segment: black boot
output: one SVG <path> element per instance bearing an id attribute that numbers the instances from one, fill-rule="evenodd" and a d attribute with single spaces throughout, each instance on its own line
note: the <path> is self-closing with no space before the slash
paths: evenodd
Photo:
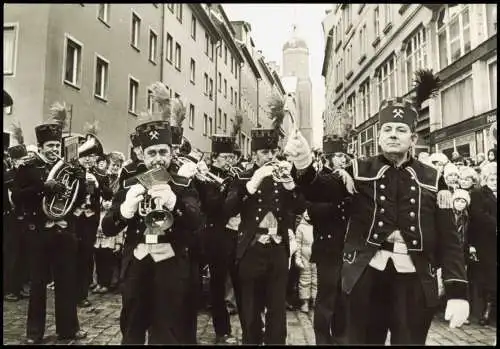
<path id="1" fill-rule="evenodd" d="M 487 301 L 483 312 L 479 321 L 479 324 L 482 326 L 489 325 L 490 321 L 490 317 L 492 309 L 492 303 L 491 301 Z"/>

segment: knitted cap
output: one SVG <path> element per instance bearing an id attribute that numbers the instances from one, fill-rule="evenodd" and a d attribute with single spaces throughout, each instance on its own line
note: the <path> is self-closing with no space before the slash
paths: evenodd
<path id="1" fill-rule="evenodd" d="M 464 199 L 467 203 L 467 205 L 470 205 L 470 201 L 471 201 L 469 193 L 465 190 L 461 189 L 455 189 L 455 190 L 452 196 L 452 200 L 453 202 L 458 199 Z"/>
<path id="2" fill-rule="evenodd" d="M 455 164 L 451 163 L 447 163 L 444 167 L 443 172 L 443 176 L 446 177 L 451 174 L 455 174 L 458 175 L 459 173 L 458 167 Z"/>

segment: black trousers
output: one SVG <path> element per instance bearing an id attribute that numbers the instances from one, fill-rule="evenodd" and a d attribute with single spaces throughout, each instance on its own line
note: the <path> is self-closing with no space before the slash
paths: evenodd
<path id="1" fill-rule="evenodd" d="M 190 253 L 189 258 L 189 265 L 190 273 L 185 300 L 186 318 L 186 344 L 197 344 L 197 319 L 198 311 L 201 306 L 202 285 L 201 274 L 201 270 L 202 266 L 199 260 L 199 256 Z"/>
<path id="2" fill-rule="evenodd" d="M 242 338 L 243 344 L 254 344 L 258 345 L 262 343 L 269 344 L 286 344 L 287 331 L 286 326 L 286 291 L 288 271 L 288 254 L 284 243 L 278 245 L 271 243 L 264 245 L 257 242 L 253 246 L 249 246 L 238 265 L 238 275 L 241 298 L 240 316 L 242 331 Z M 262 335 L 262 322 L 261 313 L 267 308 L 265 319 L 265 333 Z"/>
<path id="3" fill-rule="evenodd" d="M 342 305 L 340 274 L 342 262 L 332 259 L 325 259 L 317 262 L 318 286 L 314 316 L 314 328 L 316 344 L 335 344 L 334 338 L 342 336 L 345 325 L 345 313 Z"/>
<path id="4" fill-rule="evenodd" d="M 77 288 L 78 302 L 83 301 L 88 297 L 89 287 L 91 284 L 93 279 L 94 263 L 94 245 L 96 241 L 97 231 L 99 220 L 99 215 L 97 214 L 87 218 L 82 212 L 82 215 L 76 218 L 76 229 L 78 240 L 77 265 Z"/>
<path id="5" fill-rule="evenodd" d="M 227 277 L 230 276 L 234 288 L 237 307 L 239 307 L 240 301 L 240 297 L 235 258 L 237 232 L 224 228 L 208 238 L 212 239 L 209 243 L 208 262 L 210 273 L 210 296 L 212 319 L 216 336 L 222 336 L 227 334 L 231 334 L 230 316 L 227 308 L 225 299 L 226 293 L 226 285 Z"/>
<path id="6" fill-rule="evenodd" d="M 3 276 L 4 286 L 4 293 L 11 293 L 19 296 L 20 292 L 23 288 L 23 284 L 29 281 L 29 261 L 30 257 L 29 232 L 27 230 L 27 225 L 22 217 L 20 219 L 11 213 L 3 216 L 3 252 L 4 272 Z"/>
<path id="7" fill-rule="evenodd" d="M 149 254 L 144 259 L 139 260 L 134 257 L 127 268 L 123 282 L 122 299 L 122 309 L 120 319 L 120 324 L 122 335 L 122 344 L 145 344 L 146 330 L 148 333 L 148 344 L 185 344 L 187 340 L 186 327 L 186 319 L 185 298 L 188 291 L 189 277 L 189 261 L 187 256 L 178 256 L 155 263 Z"/>
<path id="8" fill-rule="evenodd" d="M 74 232 L 74 227 L 70 224 L 68 228 L 62 229 L 56 226 L 38 231 L 32 236 L 33 240 L 31 276 L 31 290 L 28 309 L 27 324 L 27 337 L 35 339 L 42 339 L 45 331 L 46 313 L 47 284 L 50 278 L 50 270 L 52 268 L 55 285 L 55 308 L 56 330 L 58 335 L 72 337 L 79 329 L 77 313 L 76 286 L 76 265 L 77 239 Z"/>
<path id="9" fill-rule="evenodd" d="M 98 285 L 107 287 L 108 288 L 110 287 L 113 270 L 115 266 L 115 256 L 112 248 L 95 248 L 94 250 L 97 281 Z"/>
<path id="10" fill-rule="evenodd" d="M 391 333 L 391 344 L 404 345 L 402 344 L 425 345 L 427 335 L 435 310 L 426 306 L 425 298 L 421 283 L 416 273 L 397 273 L 390 258 L 385 270 L 379 271 L 371 267 L 367 266 L 354 288 L 347 297 L 347 338 L 348 344 L 373 344 L 384 345 L 389 329 Z"/>

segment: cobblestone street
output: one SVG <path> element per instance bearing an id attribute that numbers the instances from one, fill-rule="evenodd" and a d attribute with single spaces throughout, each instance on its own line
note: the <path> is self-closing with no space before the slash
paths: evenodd
<path id="1" fill-rule="evenodd" d="M 57 341 L 55 331 L 53 291 L 48 291 L 48 309 L 46 329 L 44 344 L 90 344 L 94 345 L 119 344 L 121 340 L 121 335 L 119 327 L 119 318 L 121 302 L 119 295 L 110 294 L 106 295 L 92 295 L 89 299 L 93 304 L 93 308 L 79 309 L 79 317 L 81 328 L 88 331 L 88 337 L 81 341 Z M 436 318 L 432 325 L 427 341 L 427 345 L 493 345 L 496 338 L 496 328 L 490 326 L 486 327 L 481 327 L 474 323 L 459 329 L 450 329 L 447 324 Z M 3 345 L 23 344 L 25 337 L 25 326 L 28 300 L 22 300 L 16 303 L 4 302 L 3 329 Z M 314 335 L 312 321 L 312 312 L 308 315 L 298 312 L 289 311 L 287 315 L 288 329 L 287 345 L 314 345 Z M 211 318 L 207 312 L 201 312 L 198 317 L 198 344 L 213 344 L 215 339 Z M 235 336 L 240 340 L 242 335 L 237 315 L 231 317 L 231 320 Z"/>

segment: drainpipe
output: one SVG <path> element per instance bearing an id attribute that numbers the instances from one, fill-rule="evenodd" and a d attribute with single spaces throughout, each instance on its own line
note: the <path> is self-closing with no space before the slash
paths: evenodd
<path id="1" fill-rule="evenodd" d="M 165 35 L 165 3 L 162 4 L 161 26 L 162 33 L 161 40 L 161 44 L 160 65 L 160 79 L 161 80 L 158 80 L 163 82 L 164 60 L 164 55 Z"/>

